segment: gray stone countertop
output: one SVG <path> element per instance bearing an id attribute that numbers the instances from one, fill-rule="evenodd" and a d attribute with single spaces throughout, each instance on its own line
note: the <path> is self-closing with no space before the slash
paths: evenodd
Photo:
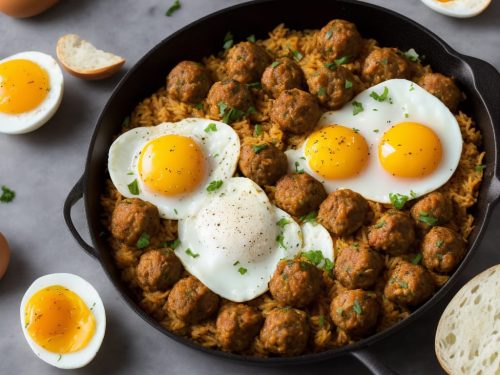
<path id="1" fill-rule="evenodd" d="M 64 372 L 44 363 L 34 355 L 23 337 L 19 320 L 19 305 L 23 294 L 32 281 L 42 275 L 55 272 L 73 272 L 92 282 L 104 300 L 108 321 L 107 332 L 101 349 L 92 363 L 74 374 L 212 374 L 227 373 L 250 374 L 364 374 L 368 372 L 359 362 L 347 356 L 317 364 L 288 367 L 263 368 L 226 361 L 194 351 L 169 339 L 148 325 L 125 304 L 97 262 L 81 251 L 66 228 L 61 214 L 64 198 L 82 173 L 87 150 L 95 121 L 122 74 L 101 82 L 86 82 L 65 74 L 65 92 L 61 107 L 51 121 L 38 131 L 22 136 L 0 135 L 0 185 L 5 184 L 17 191 L 17 198 L 10 204 L 0 204 L 0 229 L 10 241 L 12 256 L 8 273 L 0 282 L 0 374 L 51 374 Z M 16 20 L 0 14 L 0 59 L 21 51 L 36 50 L 55 55 L 55 44 L 59 36 L 73 32 L 93 42 L 102 49 L 112 51 L 127 58 L 125 72 L 145 53 L 165 37 L 187 24 L 212 12 L 240 2 L 236 0 L 181 0 L 182 8 L 172 17 L 163 16 L 171 1 L 157 0 L 65 0 L 45 14 L 32 19 Z M 417 0 L 395 1 L 386 0 L 372 1 L 405 15 L 432 30 L 460 52 L 486 60 L 500 70 L 500 2 L 494 1 L 486 13 L 471 19 L 453 19 L 434 13 Z M 408 328 L 371 347 L 378 358 L 402 374 L 443 374 L 434 355 L 434 334 L 439 316 L 454 292 Z M 498 207 L 494 212 L 479 250 L 467 267 L 454 290 L 480 271 L 500 262 L 499 242 L 500 212 Z M 82 233 L 87 233 L 82 205 L 78 204 L 75 209 L 76 224 Z"/>

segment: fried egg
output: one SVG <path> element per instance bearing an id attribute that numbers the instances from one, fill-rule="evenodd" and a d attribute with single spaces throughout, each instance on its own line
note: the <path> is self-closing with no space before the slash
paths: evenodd
<path id="1" fill-rule="evenodd" d="M 265 192 L 249 178 L 236 177 L 225 181 L 221 187 L 212 195 L 194 215 L 178 222 L 180 244 L 175 251 L 185 268 L 215 293 L 231 301 L 240 302 L 251 300 L 268 290 L 268 284 L 280 259 L 291 259 L 302 250 L 302 235 L 300 227 L 290 215 L 271 204 Z"/>
<path id="2" fill-rule="evenodd" d="M 303 247 L 302 252 L 320 251 L 323 259 L 318 262 L 317 266 L 321 267 L 325 266 L 324 259 L 328 259 L 333 265 L 334 261 L 334 248 L 333 241 L 328 231 L 320 224 L 314 221 L 315 222 L 306 222 L 301 225 L 301 229 L 303 237 Z"/>
<path id="3" fill-rule="evenodd" d="M 83 367 L 93 359 L 101 346 L 106 327 L 106 318 L 103 303 L 98 293 L 87 281 L 76 275 L 64 273 L 46 275 L 35 280 L 23 297 L 20 308 L 20 314 L 21 326 L 25 337 L 32 350 L 40 359 L 53 366 L 64 369 L 73 369 Z"/>
<path id="4" fill-rule="evenodd" d="M 0 132 L 11 134 L 22 134 L 36 130 L 48 121 L 57 110 L 61 102 L 63 93 L 63 77 L 61 69 L 55 60 L 50 56 L 40 52 L 31 51 L 16 54 L 0 61 Z"/>
<path id="5" fill-rule="evenodd" d="M 485 10 L 490 4 L 492 0 L 421 0 L 424 4 L 433 10 L 437 12 L 448 16 L 460 18 L 467 18 L 475 16 L 479 14 Z"/>
<path id="6" fill-rule="evenodd" d="M 113 184 L 123 196 L 140 198 L 153 204 L 157 207 L 162 218 L 173 219 L 185 218 L 196 211 L 216 189 L 234 174 L 239 156 L 240 144 L 238 136 L 231 127 L 221 122 L 204 119 L 190 118 L 174 123 L 165 123 L 152 127 L 141 127 L 132 129 L 122 134 L 114 141 L 109 150 L 108 169 Z"/>
<path id="7" fill-rule="evenodd" d="M 360 93 L 340 110 L 323 113 L 317 128 L 298 149 L 286 151 L 290 172 L 306 172 L 321 181 L 328 193 L 340 188 L 348 188 L 361 194 L 367 199 L 388 204 L 396 193 L 410 198 L 416 198 L 436 189 L 448 181 L 458 166 L 463 143 L 459 126 L 454 116 L 441 101 L 413 82 L 402 79 L 394 79 L 383 82 Z"/>

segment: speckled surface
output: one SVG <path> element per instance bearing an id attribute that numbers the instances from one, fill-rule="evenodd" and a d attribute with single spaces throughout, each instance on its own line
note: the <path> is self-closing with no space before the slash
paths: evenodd
<path id="1" fill-rule="evenodd" d="M 16 190 L 17 196 L 12 204 L 0 204 L 0 229 L 11 242 L 12 258 L 8 273 L 0 282 L 0 374 L 51 374 L 61 372 L 36 358 L 23 337 L 19 321 L 19 304 L 25 290 L 36 277 L 52 272 L 73 272 L 92 282 L 99 292 L 105 304 L 108 320 L 107 332 L 101 349 L 94 361 L 85 368 L 73 372 L 80 374 L 211 374 L 228 373 L 251 374 L 306 374 L 310 373 L 355 374 L 369 373 L 356 360 L 349 357 L 337 358 L 320 364 L 266 369 L 224 361 L 199 353 L 170 340 L 152 328 L 127 307 L 105 275 L 99 264 L 80 250 L 63 223 L 62 208 L 65 197 L 82 172 L 88 145 L 96 119 L 121 75 L 102 82 L 84 82 L 65 74 L 65 93 L 60 110 L 49 123 L 36 132 L 21 136 L 0 135 L 0 182 Z M 110 50 L 127 58 L 126 71 L 146 52 L 162 39 L 186 24 L 214 11 L 238 3 L 234 0 L 181 0 L 183 8 L 168 19 L 164 13 L 170 2 L 157 0 L 86 0 L 76 1 L 66 0 L 42 16 L 26 20 L 15 20 L 0 14 L 0 58 L 25 50 L 38 50 L 54 55 L 56 39 L 62 34 L 74 32 L 95 43 L 101 48 Z M 418 0 L 394 1 L 372 1 L 404 14 L 434 31 L 460 52 L 484 59 L 500 70 L 500 2 L 494 2 L 484 14 L 472 19 L 463 20 L 447 18 L 431 11 Z M 451 296 L 444 300 L 407 329 L 374 346 L 372 350 L 381 360 L 402 374 L 442 374 L 434 355 L 434 333 L 440 314 Z M 460 278 L 459 285 L 486 268 L 500 262 L 499 242 L 500 209 L 496 208 L 481 247 Z M 77 204 L 74 215 L 76 223 L 82 233 L 86 232 L 82 204 Z"/>

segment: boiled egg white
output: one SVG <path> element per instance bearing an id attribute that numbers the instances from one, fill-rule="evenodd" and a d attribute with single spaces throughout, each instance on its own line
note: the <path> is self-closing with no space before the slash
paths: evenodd
<path id="1" fill-rule="evenodd" d="M 454 116 L 441 101 L 413 82 L 402 79 L 394 79 L 383 82 L 360 93 L 340 110 L 323 113 L 317 128 L 298 149 L 286 151 L 290 172 L 306 171 L 322 183 L 328 193 L 340 188 L 348 188 L 359 193 L 369 200 L 390 204 L 392 195 L 401 194 L 413 199 L 437 189 L 449 180 L 456 169 L 460 159 L 463 143 L 459 126 Z"/>
<path id="2" fill-rule="evenodd" d="M 217 186 L 233 176 L 239 157 L 240 143 L 237 133 L 225 123 L 199 118 L 190 118 L 174 123 L 163 123 L 156 126 L 134 128 L 122 134 L 114 141 L 109 150 L 108 169 L 113 184 L 124 197 L 136 197 L 153 204 L 157 207 L 162 218 L 179 219 L 187 217 L 198 209 Z"/>
<path id="3" fill-rule="evenodd" d="M 22 134 L 36 130 L 48 121 L 57 110 L 61 102 L 63 93 L 63 77 L 61 69 L 55 60 L 50 56 L 41 52 L 29 51 L 13 55 L 0 61 L 0 132 L 11 134 Z"/>
<path id="4" fill-rule="evenodd" d="M 490 4 L 492 0 L 421 0 L 424 4 L 433 10 L 439 13 L 449 16 L 459 18 L 466 18 L 473 17 L 479 14 L 485 10 Z"/>
<path id="5" fill-rule="evenodd" d="M 21 326 L 25 337 L 32 350 L 40 359 L 53 366 L 64 369 L 73 369 L 83 367 L 93 359 L 100 348 L 106 330 L 106 319 L 104 307 L 101 299 L 94 287 L 85 280 L 78 276 L 66 273 L 57 273 L 43 276 L 34 281 L 28 289 L 23 297 L 20 308 L 20 316 Z"/>

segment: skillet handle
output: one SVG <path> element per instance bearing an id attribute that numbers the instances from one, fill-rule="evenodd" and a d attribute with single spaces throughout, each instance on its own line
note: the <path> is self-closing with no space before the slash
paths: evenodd
<path id="1" fill-rule="evenodd" d="M 360 361 L 363 365 L 375 375 L 399 375 L 389 367 L 383 364 L 373 353 L 366 349 L 361 349 L 359 350 L 351 351 L 350 354 Z"/>
<path id="2" fill-rule="evenodd" d="M 63 211 L 65 221 L 68 228 L 74 238 L 86 253 L 95 258 L 99 259 L 97 251 L 92 247 L 85 242 L 78 232 L 72 220 L 71 215 L 71 211 L 74 204 L 80 200 L 83 196 L 83 190 L 85 175 L 83 175 L 74 186 L 68 195 L 65 201 Z"/>

